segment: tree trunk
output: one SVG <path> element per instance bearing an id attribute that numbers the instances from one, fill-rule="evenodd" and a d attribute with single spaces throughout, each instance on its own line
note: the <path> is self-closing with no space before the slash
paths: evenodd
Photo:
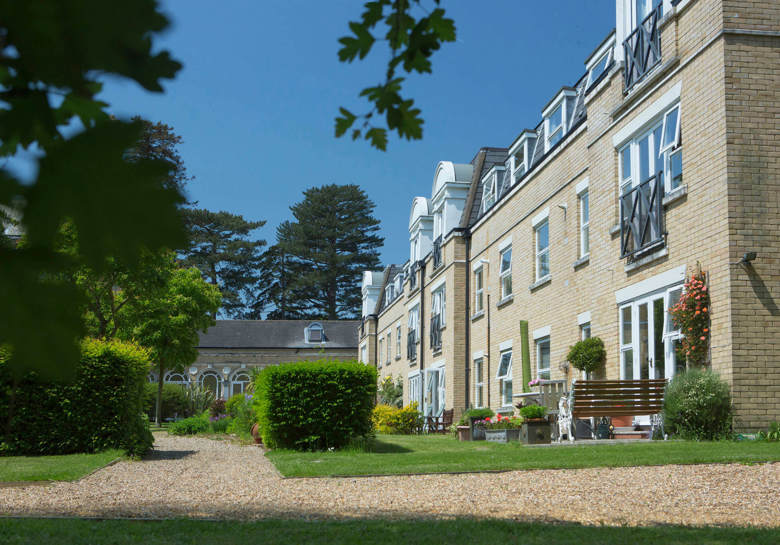
<path id="1" fill-rule="evenodd" d="M 155 416 L 157 427 L 161 426 L 162 401 L 163 383 L 163 379 L 164 365 L 161 359 L 158 364 L 158 386 Z"/>

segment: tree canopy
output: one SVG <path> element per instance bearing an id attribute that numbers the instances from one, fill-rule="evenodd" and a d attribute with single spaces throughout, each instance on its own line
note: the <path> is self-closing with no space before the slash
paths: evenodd
<path id="1" fill-rule="evenodd" d="M 147 91 L 162 92 L 162 80 L 173 78 L 181 66 L 167 51 L 153 48 L 154 39 L 170 25 L 154 0 L 115 3 L 98 0 L 39 0 L 34 2 L 0 1 L 0 155 L 9 156 L 22 149 L 36 149 L 41 155 L 34 178 L 22 180 L 4 163 L 0 168 L 0 205 L 15 211 L 28 240 L 24 246 L 0 244 L 0 300 L 4 301 L 0 319 L 0 342 L 13 348 L 9 367 L 17 373 L 33 368 L 51 375 L 72 370 L 79 357 L 78 340 L 83 333 L 81 292 L 60 278 L 73 268 L 73 259 L 100 272 L 106 268 L 108 255 L 120 260 L 130 269 L 140 267 L 144 251 L 180 247 L 186 238 L 176 208 L 184 201 L 180 191 L 165 184 L 171 169 L 168 159 L 129 159 L 129 153 L 138 141 L 144 127 L 138 122 L 111 119 L 106 110 L 108 105 L 95 97 L 101 91 L 100 77 L 113 76 L 134 81 Z M 69 219 L 80 237 L 77 257 L 58 253 L 57 242 L 64 220 Z M 64 129 L 75 124 L 82 129 L 65 133 Z"/>

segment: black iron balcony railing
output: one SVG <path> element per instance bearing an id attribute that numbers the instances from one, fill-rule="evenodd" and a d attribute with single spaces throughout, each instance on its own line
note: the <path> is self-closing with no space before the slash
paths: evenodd
<path id="1" fill-rule="evenodd" d="M 409 289 L 412 290 L 416 289 L 417 285 L 417 274 L 419 269 L 418 262 L 414 262 L 411 266 L 409 270 Z"/>
<path id="2" fill-rule="evenodd" d="M 662 15 L 662 3 L 657 8 L 653 9 L 650 13 L 628 37 L 623 43 L 625 56 L 624 81 L 626 92 L 646 75 L 661 59 L 661 52 L 660 31 L 658 24 Z"/>
<path id="3" fill-rule="evenodd" d="M 435 239 L 433 243 L 433 269 L 437 268 L 442 265 L 442 253 L 441 249 L 442 239 L 441 235 Z"/>
<path id="4" fill-rule="evenodd" d="M 408 331 L 407 338 L 407 358 L 410 362 L 416 360 L 417 352 L 417 330 L 413 329 Z"/>
<path id="5" fill-rule="evenodd" d="M 435 351 L 441 348 L 442 343 L 441 320 L 440 315 L 433 315 L 431 319 L 430 336 L 430 345 L 431 349 Z"/>
<path id="6" fill-rule="evenodd" d="M 621 251 L 621 258 L 634 258 L 638 252 L 664 244 L 663 222 L 663 208 L 662 204 L 663 188 L 662 172 L 659 172 L 621 196 L 620 201 Z"/>

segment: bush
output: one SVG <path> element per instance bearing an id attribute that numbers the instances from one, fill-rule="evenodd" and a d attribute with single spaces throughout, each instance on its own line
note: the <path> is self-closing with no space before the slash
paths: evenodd
<path id="1" fill-rule="evenodd" d="M 677 375 L 667 386 L 665 394 L 663 414 L 666 431 L 685 439 L 704 440 L 714 440 L 730 437 L 732 417 L 731 397 L 728 384 L 712 371 L 708 370 L 691 369 L 684 373 Z"/>
<path id="2" fill-rule="evenodd" d="M 208 414 L 207 412 L 194 416 L 172 423 L 168 428 L 168 433 L 174 435 L 180 436 L 185 435 L 192 435 L 209 431 L 210 425 Z"/>
<path id="3" fill-rule="evenodd" d="M 522 417 L 527 420 L 530 419 L 535 419 L 544 418 L 547 412 L 547 408 L 543 406 L 535 405 L 528 405 L 524 406 L 519 410 Z"/>
<path id="4" fill-rule="evenodd" d="M 194 415 L 200 414 L 207 410 L 212 404 L 214 400 L 214 394 L 212 391 L 197 385 L 191 385 L 187 391 L 188 407 L 187 414 Z"/>
<path id="5" fill-rule="evenodd" d="M 464 412 L 459 420 L 458 425 L 470 425 L 472 420 L 483 420 L 495 416 L 495 412 L 488 408 L 476 408 L 474 409 L 470 409 Z"/>
<path id="6" fill-rule="evenodd" d="M 228 427 L 226 432 L 235 434 L 245 438 L 249 438 L 251 430 L 256 421 L 252 405 L 253 396 L 250 394 L 237 394 L 230 399 L 226 405 L 228 415 L 232 417 L 232 421 Z"/>
<path id="7" fill-rule="evenodd" d="M 114 341 L 109 342 L 87 339 L 81 343 L 81 358 L 76 368 L 73 381 L 69 383 L 46 382 L 34 373 L 29 373 L 14 383 L 5 364 L 0 360 L 0 391 L 5 392 L 0 398 L 0 414 L 9 418 L 0 425 L 0 442 L 5 455 L 45 455 L 95 452 L 111 448 L 124 449 L 129 455 L 140 456 L 150 449 L 154 441 L 144 416 L 144 386 L 149 368 L 149 356 L 147 351 L 133 344 Z"/>
<path id="8" fill-rule="evenodd" d="M 403 404 L 403 381 L 401 376 L 396 377 L 398 378 L 394 382 L 391 376 L 387 376 L 380 384 L 378 392 L 380 402 L 397 408 L 401 408 Z"/>
<path id="9" fill-rule="evenodd" d="M 780 441 L 780 423 L 776 421 L 771 423 L 767 431 L 759 431 L 756 435 L 756 439 L 758 440 L 770 442 L 776 442 Z"/>
<path id="10" fill-rule="evenodd" d="M 412 434 L 417 432 L 421 427 L 423 423 L 423 418 L 421 413 L 417 409 L 417 403 L 413 401 L 412 405 L 401 408 L 397 408 L 390 405 L 381 404 L 376 406 L 372 414 L 372 421 L 377 432 L 387 434 Z"/>
<path id="11" fill-rule="evenodd" d="M 591 373 L 603 367 L 606 361 L 606 351 L 602 340 L 597 337 L 593 337 L 579 341 L 571 347 L 567 357 L 568 362 L 575 368 L 586 373 Z"/>
<path id="12" fill-rule="evenodd" d="M 162 420 L 186 417 L 190 415 L 188 395 L 186 388 L 180 385 L 167 383 L 163 385 L 162 400 Z M 150 420 L 155 419 L 155 412 L 158 383 L 145 382 L 144 407 L 144 411 Z"/>
<path id="13" fill-rule="evenodd" d="M 226 406 L 226 402 L 222 399 L 215 399 L 212 403 L 209 410 L 211 417 L 218 417 L 223 416 L 227 414 Z"/>
<path id="14" fill-rule="evenodd" d="M 245 402 L 245 394 L 236 394 L 231 396 L 225 404 L 225 410 L 226 414 L 232 417 L 235 417 L 240 406 L 242 404 Z"/>
<path id="15" fill-rule="evenodd" d="M 257 375 L 255 386 L 254 409 L 258 419 L 264 444 L 272 448 L 280 447 L 302 450 L 315 450 L 344 447 L 354 438 L 370 434 L 372 430 L 371 416 L 377 389 L 376 369 L 356 361 L 346 362 L 319 360 L 320 361 L 290 363 L 268 367 Z"/>
<path id="16" fill-rule="evenodd" d="M 214 416 L 210 417 L 210 431 L 214 433 L 226 433 L 229 427 L 233 420 L 232 418 L 226 415 L 222 415 L 218 416 Z"/>

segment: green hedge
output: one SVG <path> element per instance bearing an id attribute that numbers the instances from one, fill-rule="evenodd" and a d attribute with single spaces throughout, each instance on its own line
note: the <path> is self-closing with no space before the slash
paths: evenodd
<path id="1" fill-rule="evenodd" d="M 163 383 L 162 402 L 162 416 L 163 420 L 176 418 L 174 417 L 183 418 L 189 416 L 189 403 L 188 394 L 186 388 L 179 384 Z M 144 411 L 150 420 L 155 419 L 155 413 L 158 384 L 148 382 L 145 384 L 144 399 Z"/>
<path id="2" fill-rule="evenodd" d="M 144 387 L 149 367 L 148 353 L 136 345 L 114 341 L 107 342 L 88 339 L 82 342 L 81 359 L 76 369 L 74 380 L 69 383 L 49 383 L 42 380 L 33 372 L 14 383 L 5 364 L 0 362 L 0 412 L 3 421 L 0 425 L 0 453 L 7 455 L 38 455 L 88 453 L 111 448 L 121 448 L 131 455 L 141 455 L 151 448 L 153 441 L 143 410 Z"/>
<path id="3" fill-rule="evenodd" d="M 665 430 L 673 435 L 684 439 L 703 440 L 714 440 L 727 438 L 731 436 L 732 417 L 731 394 L 727 383 L 712 371 L 693 368 L 674 377 L 666 387 L 663 410 Z"/>
<path id="4" fill-rule="evenodd" d="M 278 447 L 302 450 L 316 450 L 345 447 L 352 438 L 369 435 L 372 431 L 372 413 L 377 391 L 377 374 L 375 369 L 356 361 L 345 362 L 321 361 L 289 363 L 266 368 L 256 377 L 254 402 L 264 444 L 274 448 Z"/>

